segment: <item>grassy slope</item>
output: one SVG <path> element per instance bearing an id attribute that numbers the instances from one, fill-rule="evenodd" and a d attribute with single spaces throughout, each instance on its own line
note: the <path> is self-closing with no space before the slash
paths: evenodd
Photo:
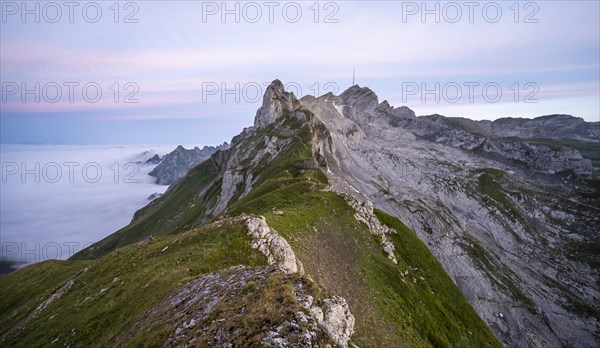
<path id="1" fill-rule="evenodd" d="M 203 218 L 207 207 L 216 200 L 216 196 L 220 190 L 221 181 L 217 177 L 218 169 L 212 161 L 208 160 L 194 168 L 183 178 L 177 182 L 162 196 L 145 207 L 136 212 L 136 220 L 125 227 L 73 256 L 72 259 L 91 259 L 100 257 L 118 248 L 138 241 L 150 235 L 172 234 L 185 231 L 195 226 L 198 220 Z M 198 192 L 205 192 L 200 196 Z"/>
<path id="2" fill-rule="evenodd" d="M 416 235 L 398 220 L 380 211 L 376 213 L 383 222 L 396 229 L 400 233 L 390 238 L 396 247 L 399 264 L 395 266 L 384 254 L 376 237 L 371 235 L 365 225 L 357 222 L 353 216 L 354 212 L 341 196 L 331 192 L 322 191 L 323 185 L 299 178 L 280 178 L 266 182 L 251 195 L 237 202 L 231 208 L 228 214 L 248 213 L 265 215 L 270 225 L 280 232 L 290 243 L 302 261 L 308 274 L 323 288 L 346 298 L 357 321 L 356 333 L 352 341 L 362 347 L 395 347 L 400 346 L 423 347 L 477 347 L 500 346 L 491 332 L 469 304 L 438 262 Z M 282 216 L 273 213 L 274 209 L 284 211 Z M 405 270 L 409 272 L 407 276 L 402 275 Z"/>
<path id="3" fill-rule="evenodd" d="M 298 301 L 294 295 L 294 286 L 300 283 L 315 299 L 316 304 L 322 300 L 322 293 L 309 279 L 295 274 L 286 274 L 278 272 L 266 276 L 262 274 L 251 277 L 240 289 L 236 287 L 217 290 L 218 296 L 222 296 L 221 301 L 215 305 L 212 312 L 198 322 L 197 327 L 201 330 L 186 330 L 184 340 L 179 341 L 195 342 L 194 347 L 217 347 L 226 346 L 223 342 L 215 343 L 215 337 L 223 337 L 226 331 L 229 335 L 229 343 L 236 347 L 260 346 L 266 335 L 266 328 L 283 332 L 287 337 L 289 342 L 297 342 L 308 329 L 306 323 L 296 322 L 294 326 L 290 321 L 299 312 L 309 313 Z M 209 296 L 192 304 L 182 313 L 181 308 L 165 305 L 173 299 L 168 298 L 147 312 L 140 323 L 144 327 L 142 332 L 137 328 L 132 329 L 133 334 L 127 333 L 135 339 L 122 343 L 129 347 L 147 347 L 164 346 L 167 339 L 183 318 L 186 323 L 192 320 L 195 311 L 202 311 L 203 304 L 213 298 Z M 316 336 L 314 342 L 318 342 L 319 347 L 334 343 L 324 332 L 315 332 Z M 235 270 L 229 269 L 218 274 L 228 278 L 235 277 Z M 168 342 L 172 346 L 180 346 L 173 342 Z"/>
<path id="4" fill-rule="evenodd" d="M 97 346 L 113 346 L 120 336 L 147 308 L 185 282 L 202 274 L 241 264 L 253 266 L 267 264 L 264 256 L 251 248 L 243 224 L 213 229 L 202 229 L 168 237 L 158 237 L 146 246 L 128 246 L 115 251 L 104 257 L 94 261 L 58 261 L 35 264 L 0 278 L 1 335 L 14 324 L 14 319 L 7 318 L 4 313 L 11 313 L 19 309 L 34 308 L 56 289 L 68 278 L 87 266 L 89 270 L 76 278 L 74 286 L 61 298 L 52 303 L 20 332 L 1 344 L 8 346 L 46 346 L 56 339 L 58 345 Z M 161 251 L 168 245 L 168 250 Z"/>
<path id="5" fill-rule="evenodd" d="M 76 262 L 47 261 L 26 267 L 16 272 L 0 277 L 0 315 L 0 336 L 24 318 L 41 303 L 60 287 L 69 279 L 81 271 L 89 263 L 84 261 Z"/>
<path id="6" fill-rule="evenodd" d="M 164 195 L 135 213 L 135 219 L 128 225 L 91 246 L 74 255 L 71 259 L 78 260 L 93 259 L 101 257 L 116 249 L 139 241 L 151 235 L 162 235 L 179 233 L 198 226 L 211 218 L 206 214 L 209 207 L 214 206 L 221 190 L 222 178 L 220 173 L 222 169 L 214 158 L 219 156 L 219 152 L 208 160 L 195 167 L 184 177 L 171 186 Z M 249 163 L 254 157 L 259 147 L 265 145 L 259 141 L 257 148 L 248 148 L 257 144 L 257 140 L 267 136 L 278 136 L 282 138 L 289 138 L 290 144 L 280 157 L 267 164 L 268 155 L 261 159 L 253 170 L 254 177 L 260 176 L 264 180 L 271 176 L 286 172 L 298 175 L 300 163 L 311 157 L 310 146 L 305 146 L 310 142 L 312 135 L 309 126 L 290 116 L 290 112 L 286 112 L 276 130 L 273 124 L 245 139 L 239 136 L 233 139 L 231 151 L 237 150 L 247 154 L 246 162 Z M 299 116 L 313 117 L 306 110 Z M 238 194 L 243 192 L 244 187 L 237 187 Z"/>

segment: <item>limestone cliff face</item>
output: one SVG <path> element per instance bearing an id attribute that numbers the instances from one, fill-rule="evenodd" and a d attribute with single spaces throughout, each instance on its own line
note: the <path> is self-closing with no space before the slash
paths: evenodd
<path id="1" fill-rule="evenodd" d="M 499 126 L 489 126 L 487 132 L 475 132 L 473 127 L 452 127 L 430 118 L 417 117 L 405 108 L 394 109 L 386 102 L 380 103 L 371 89 L 353 86 L 339 96 L 303 97 L 301 105 L 313 112 L 329 131 L 330 140 L 320 145 L 327 164 L 327 174 L 334 191 L 360 197 L 406 222 L 427 244 L 473 305 L 506 346 L 531 347 L 593 346 L 600 342 L 597 331 L 600 296 L 597 286 L 599 274 L 595 265 L 599 256 L 578 250 L 598 243 L 600 215 L 597 181 L 591 181 L 592 165 L 575 148 L 555 148 L 531 143 L 524 139 L 513 141 L 488 136 L 493 128 L 497 134 L 526 136 L 529 131 L 509 133 Z M 534 123 L 564 124 L 574 120 L 559 115 L 556 120 L 543 118 Z M 552 133 L 539 130 L 535 135 Z"/>
<path id="2" fill-rule="evenodd" d="M 262 128 L 272 123 L 286 112 L 296 109 L 299 105 L 297 98 L 295 97 L 293 93 L 286 92 L 282 83 L 278 80 L 274 80 L 268 87 L 263 97 L 263 101 L 262 105 L 258 110 L 255 117 L 254 126 L 256 128 Z"/>
<path id="3" fill-rule="evenodd" d="M 377 96 L 370 89 L 353 86 L 341 94 L 338 98 L 333 96 L 324 98 L 335 100 L 339 107 L 343 107 L 343 115 L 368 129 L 380 130 L 385 127 L 395 127 L 397 133 L 409 132 L 418 137 L 432 142 L 445 144 L 454 147 L 478 153 L 479 155 L 503 161 L 510 164 L 523 165 L 540 172 L 551 174 L 572 169 L 577 174 L 588 176 L 592 174 L 592 160 L 583 158 L 577 149 L 570 148 L 552 148 L 546 145 L 527 142 L 527 137 L 549 137 L 564 134 L 573 134 L 573 130 L 585 128 L 591 137 L 599 131 L 593 130 L 599 127 L 594 123 L 589 124 L 580 119 L 565 115 L 547 116 L 527 121 L 520 119 L 504 119 L 490 123 L 485 121 L 481 124 L 476 121 L 462 119 L 453 123 L 454 119 L 441 116 L 415 118 L 413 112 L 405 106 L 395 109 L 385 101 L 379 104 Z M 519 135 L 522 139 L 513 140 L 505 139 Z M 512 128 L 516 123 L 523 124 L 522 128 Z M 594 141 L 600 141 L 599 137 Z M 506 138 L 497 139 L 501 136 Z"/>

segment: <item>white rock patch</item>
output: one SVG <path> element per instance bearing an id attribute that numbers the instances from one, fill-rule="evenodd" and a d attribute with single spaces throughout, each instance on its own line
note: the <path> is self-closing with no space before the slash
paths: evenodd
<path id="1" fill-rule="evenodd" d="M 325 328 L 338 347 L 343 348 L 347 348 L 350 337 L 354 334 L 355 320 L 346 301 L 343 297 L 336 295 L 330 298 L 324 299 L 321 306 L 314 305 L 314 298 L 303 290 L 301 284 L 296 284 L 294 294 L 294 296 L 304 308 L 308 310 L 312 318 L 316 319 L 320 326 Z"/>
<path id="2" fill-rule="evenodd" d="M 394 254 L 395 247 L 387 237 L 386 234 L 397 233 L 394 229 L 380 223 L 378 218 L 373 212 L 373 204 L 367 200 L 363 202 L 353 196 L 347 194 L 343 196 L 356 212 L 353 216 L 359 221 L 365 223 L 368 227 L 370 232 L 373 234 L 381 237 L 381 245 L 384 251 L 388 254 L 388 258 L 395 264 L 397 264 L 397 260 Z"/>
<path id="3" fill-rule="evenodd" d="M 284 238 L 279 235 L 277 231 L 269 227 L 264 216 L 257 217 L 247 216 L 242 217 L 248 228 L 248 233 L 252 238 L 251 247 L 258 250 L 266 256 L 270 265 L 274 265 L 286 273 L 290 274 L 295 273 L 304 274 L 303 264 L 297 259 L 295 254 L 288 242 Z"/>

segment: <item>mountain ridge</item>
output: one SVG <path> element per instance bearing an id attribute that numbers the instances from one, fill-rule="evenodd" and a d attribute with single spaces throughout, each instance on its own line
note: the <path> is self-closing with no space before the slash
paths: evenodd
<path id="1" fill-rule="evenodd" d="M 448 117 L 438 114 L 419 117 L 438 122 L 457 129 L 469 128 L 471 132 L 487 136 L 502 137 L 507 138 L 511 137 L 564 138 L 571 138 L 590 141 L 600 141 L 600 121 L 596 122 L 586 122 L 582 118 L 564 114 L 556 114 L 540 116 L 532 118 L 517 118 L 509 117 L 499 118 L 493 121 L 485 120 L 477 121 L 459 117 Z"/>
<path id="2" fill-rule="evenodd" d="M 86 342 L 90 320 L 100 327 L 91 337 L 103 343 L 130 342 L 161 345 L 176 342 L 252 343 L 291 346 L 299 339 L 298 326 L 315 333 L 314 346 L 477 346 L 504 346 L 555 347 L 566 345 L 594 345 L 598 340 L 598 292 L 596 288 L 598 255 L 593 246 L 598 237 L 594 222 L 598 220 L 598 186 L 587 163 L 575 149 L 553 149 L 545 145 L 518 144 L 508 150 L 491 140 L 416 117 L 408 107 L 394 108 L 368 88 L 353 86 L 338 96 L 329 93 L 318 98 L 306 96 L 299 100 L 276 79 L 267 89 L 253 125 L 232 139 L 229 149 L 216 152 L 169 187 L 165 194 L 137 212 L 131 224 L 79 253 L 66 263 L 33 265 L 8 276 L 12 288 L 28 274 L 36 275 L 44 269 L 90 267 L 84 274 L 72 279 L 74 290 L 68 290 L 15 335 L 10 328 L 49 293 L 46 287 L 33 285 L 27 304 L 19 306 L 13 289 L 0 296 L 0 308 L 19 314 L 0 318 L 0 340 L 36 342 L 36 329 L 42 323 L 67 334 L 72 326 L 79 342 Z M 221 290 L 199 287 L 219 304 L 214 308 L 196 300 L 192 317 L 169 308 L 167 297 L 192 288 L 204 278 L 221 279 L 228 273 L 236 279 L 252 279 L 251 273 L 266 274 L 263 265 L 287 270 L 292 263 L 298 266 L 292 278 L 278 274 L 219 296 Z M 78 312 L 79 304 L 110 295 L 105 312 L 89 306 L 90 313 Z M 303 305 L 307 297 L 296 290 L 298 282 L 309 286 L 318 308 Z M 324 303 L 333 303 L 339 316 L 327 325 Z M 48 317 L 71 312 L 79 321 L 48 321 Z M 251 310 L 248 301 L 272 315 L 274 322 Z M 120 327 L 101 324 L 116 312 Z M 509 156 L 523 149 L 529 150 L 520 162 Z M 151 323 L 166 314 L 171 318 L 162 327 Z M 137 299 L 135 289 L 143 286 L 149 298 Z M 59 342 L 73 342 L 69 335 L 57 334 Z M 123 315 L 123 303 L 128 303 L 133 315 Z M 58 280 L 47 280 L 51 287 L 60 288 Z M 290 249 L 301 265 L 291 262 Z M 543 164 L 557 163 L 550 171 Z"/>
<path id="3" fill-rule="evenodd" d="M 439 184 L 448 180 L 445 173 L 438 174 L 422 166 L 429 162 L 456 169 L 453 163 L 458 157 L 464 163 L 483 160 L 492 169 L 480 168 L 482 163 L 474 162 L 468 172 L 480 193 L 466 187 L 463 189 L 469 203 L 474 197 L 483 210 L 500 215 L 498 223 L 482 215 L 480 223 L 493 227 L 495 238 L 513 248 L 524 240 L 540 237 L 535 223 L 515 206 L 512 197 L 507 198 L 502 181 L 515 174 L 517 183 L 530 176 L 543 181 L 558 183 L 558 188 L 574 189 L 592 175 L 590 161 L 582 158 L 577 149 L 564 148 L 554 149 L 545 145 L 531 144 L 522 141 L 506 142 L 475 135 L 414 117 L 414 113 L 405 107 L 394 109 L 386 102 L 379 103 L 377 96 L 371 89 L 353 86 L 338 96 L 327 94 L 318 98 L 306 96 L 299 100 L 284 90 L 281 82 L 276 81 L 268 88 L 255 120 L 256 127 L 245 129 L 239 137 L 252 137 L 255 131 L 270 127 L 281 117 L 292 115 L 302 123 L 306 122 L 305 112 L 297 110 L 304 108 L 318 116 L 325 126 L 328 141 L 311 142 L 311 150 L 317 157 L 311 165 L 314 169 L 325 161 L 327 176 L 339 194 L 357 195 L 363 201 L 372 200 L 388 211 L 393 211 L 411 224 L 423 240 L 429 243 L 432 237 L 441 245 L 434 254 L 443 260 L 445 254 L 454 255 L 459 244 L 467 257 L 463 257 L 464 271 L 442 260 L 450 273 L 461 278 L 466 269 L 482 278 L 480 284 L 487 297 L 494 293 L 493 297 L 505 298 L 506 304 L 517 299 L 525 309 L 512 316 L 510 307 L 498 306 L 482 301 L 479 310 L 486 320 L 497 326 L 496 331 L 508 330 L 503 339 L 518 345 L 561 345 L 560 340 L 547 325 L 545 319 L 530 313 L 536 305 L 517 285 L 524 280 L 519 276 L 511 276 L 498 279 L 493 275 L 501 264 L 499 256 L 492 257 L 485 249 L 487 243 L 461 231 L 467 226 L 452 212 L 458 209 L 455 204 L 439 201 L 432 191 L 433 205 L 442 204 L 442 216 L 433 212 L 429 205 L 423 203 L 424 194 L 413 189 L 423 187 L 422 182 L 428 174 L 433 180 L 430 185 L 452 191 L 452 186 Z M 234 163 L 223 175 L 221 196 L 212 215 L 224 210 L 227 204 L 248 194 L 256 179 L 252 174 L 240 175 Z M 388 185 L 392 180 L 407 183 L 413 181 L 411 191 L 400 195 L 414 197 L 408 205 L 399 209 L 393 197 L 400 194 Z M 264 139 L 253 150 L 247 152 L 249 157 L 264 159 L 263 154 L 273 152 L 280 146 Z M 375 139 L 387 139 L 384 151 L 377 149 L 375 162 L 365 165 L 373 159 L 360 157 Z M 517 321 L 524 320 L 537 329 L 540 342 L 529 342 Z M 459 227 L 450 246 L 440 242 L 437 230 L 449 230 L 448 223 Z M 423 141 L 429 146 L 438 144 L 427 152 L 417 148 L 402 158 L 398 155 L 406 151 L 405 145 L 416 144 Z M 395 136 L 400 136 L 402 150 L 385 150 L 388 144 L 393 144 Z M 445 162 L 430 162 L 442 152 L 452 153 Z M 583 294 L 559 291 L 557 297 L 577 298 Z M 577 306 L 599 297 L 593 286 L 586 290 L 591 298 Z M 462 289 L 467 293 L 479 293 L 471 286 L 462 285 Z M 348 145 L 353 139 L 360 142 L 353 147 L 359 150 L 358 154 Z M 588 226 L 585 240 L 596 238 Z M 388 166 L 393 170 L 383 178 L 381 171 Z M 424 155 L 426 163 L 419 165 L 416 160 Z M 384 152 L 391 154 L 390 160 L 380 158 Z M 591 187 L 587 192 L 597 195 L 598 190 Z M 378 177 L 381 184 L 368 184 Z M 387 199 L 385 192 L 392 193 L 392 200 Z M 544 278 L 539 283 L 544 284 L 551 282 Z M 332 176 L 335 166 L 339 168 L 336 175 Z M 415 214 L 425 221 L 415 221 Z M 543 211 L 537 214 L 545 215 L 553 212 Z M 530 190 L 527 184 L 519 190 Z M 506 249 L 498 243 L 494 248 Z M 451 176 L 453 181 L 464 179 Z M 507 327 L 507 321 L 516 321 Z M 506 184 L 515 186 L 510 179 Z M 565 229 L 559 224 L 555 229 Z M 581 273 L 577 273 L 583 279 L 587 278 Z M 344 148 L 344 153 L 335 152 Z M 266 114 L 261 110 L 272 110 Z M 366 176 L 374 168 L 378 169 Z M 456 278 L 457 285 L 462 283 Z"/>
<path id="4" fill-rule="evenodd" d="M 556 186 L 550 191 L 555 195 L 562 190 L 570 190 L 584 183 L 591 174 L 591 162 L 583 160 L 576 149 L 553 149 L 543 145 L 531 145 L 520 141 L 510 142 L 508 151 L 502 147 L 505 143 L 418 119 L 407 107 L 395 109 L 386 102 L 379 103 L 376 94 L 368 88 L 353 86 L 339 96 L 327 94 L 318 98 L 306 96 L 296 102 L 295 96 L 284 91 L 282 83 L 275 81 L 265 94 L 263 104 L 257 113 L 254 127 L 248 128 L 232 141 L 232 145 L 242 138 L 250 138 L 248 147 L 255 146 L 244 157 L 264 160 L 264 156 L 282 146 L 265 139 L 256 143 L 252 138 L 256 130 L 265 130 L 281 117 L 293 115 L 302 124 L 306 122 L 306 113 L 297 109 L 305 108 L 322 120 L 327 141 L 310 142 L 311 151 L 317 157 L 305 168 L 318 168 L 325 162 L 324 170 L 335 192 L 344 195 L 358 196 L 360 200 L 373 202 L 409 222 L 411 226 L 424 241 L 439 244 L 438 250 L 431 248 L 458 284 L 465 271 L 480 278 L 479 283 L 484 292 L 478 296 L 504 298 L 506 303 L 517 300 L 524 309 L 512 316 L 509 307 L 481 301 L 479 310 L 486 320 L 496 326 L 496 333 L 508 329 L 509 335 L 499 337 L 518 345 L 561 345 L 560 340 L 546 324 L 546 319 L 530 313 L 536 305 L 518 286 L 524 280 L 507 270 L 508 278 L 497 279 L 493 274 L 502 263 L 498 255 L 492 256 L 485 246 L 489 242 L 462 232 L 467 226 L 452 212 L 464 210 L 451 203 L 454 197 L 446 197 L 441 203 L 434 192 L 424 194 L 421 190 L 428 176 L 432 188 L 453 191 L 452 185 L 440 184 L 451 179 L 453 184 L 463 186 L 463 179 L 437 172 L 437 167 L 450 165 L 449 169 L 457 171 L 453 162 L 473 163 L 467 171 L 479 193 L 466 186 L 461 190 L 466 197 L 466 206 L 473 205 L 473 196 L 483 210 L 497 215 L 498 223 L 482 215 L 478 220 L 494 232 L 493 239 L 499 240 L 492 249 L 516 248 L 524 240 L 534 240 L 540 236 L 534 222 L 516 207 L 512 197 L 507 196 L 502 185 L 518 187 L 525 192 L 531 192 L 530 183 L 523 187 L 520 182 L 530 176 Z M 233 160 L 233 165 L 223 173 L 221 194 L 210 216 L 218 215 L 230 202 L 245 197 L 256 182 L 256 178 L 251 174 L 242 174 L 235 167 L 256 167 L 259 161 L 243 163 Z M 540 342 L 529 342 L 524 332 L 519 329 L 518 320 L 524 320 L 539 331 Z M 444 260 L 444 254 L 454 255 L 457 247 L 463 252 L 464 270 Z M 375 160 L 361 157 L 376 139 L 388 139 L 383 149 L 374 149 Z M 431 150 L 424 151 L 418 147 L 402 156 L 409 144 L 418 144 L 424 141 L 429 146 L 436 144 Z M 385 149 L 397 135 L 400 139 L 402 150 Z M 439 231 L 457 230 L 448 242 L 440 239 Z M 553 296 L 571 298 L 585 295 L 561 291 Z M 468 294 L 481 292 L 463 283 L 461 289 Z M 408 182 L 409 192 L 388 185 L 397 180 L 405 188 Z M 444 162 L 431 160 L 448 151 L 450 157 Z M 588 225 L 585 240 L 598 237 Z M 433 212 L 429 206 L 442 204 L 442 215 Z M 598 298 L 598 293 L 593 286 L 586 291 L 591 298 Z M 394 201 L 397 196 L 414 197 L 406 203 Z M 513 153 L 520 154 L 525 150 L 525 160 L 516 162 Z M 431 204 L 424 204 L 423 199 L 429 195 L 433 196 Z M 357 153 L 348 144 L 357 139 Z M 546 224 L 559 218 L 560 214 L 546 219 Z M 584 192 L 597 195 L 597 189 L 591 188 Z M 552 211 L 541 211 L 542 216 L 552 216 Z M 382 177 L 382 170 L 389 167 L 390 173 Z M 552 168 L 547 162 L 557 162 L 557 168 Z M 380 157 L 387 152 L 391 156 L 388 160 Z M 540 284 L 553 283 L 543 277 Z M 590 298 L 577 306 L 588 306 Z M 417 161 L 423 155 L 425 162 L 419 165 Z M 552 229 L 559 230 L 566 228 L 560 224 Z M 260 110 L 275 110 L 264 115 Z M 569 156 L 574 156 L 577 161 L 569 161 Z M 514 321 L 513 325 L 507 327 L 507 321 Z M 480 166 L 487 162 L 490 169 Z M 587 278 L 581 273 L 577 273 L 581 279 Z M 528 267 L 522 264 L 516 269 Z M 505 181 L 513 175 L 515 179 Z M 567 174 L 555 174 L 562 171 Z"/>
<path id="5" fill-rule="evenodd" d="M 218 151 L 227 149 L 229 145 L 226 141 L 222 144 L 217 146 L 205 146 L 201 149 L 197 147 L 188 150 L 181 145 L 177 146 L 174 150 L 158 160 L 155 164 L 159 164 L 148 174 L 152 176 L 156 178 L 155 183 L 159 185 L 170 185 L 186 174 L 189 170 L 207 159 L 213 154 Z M 152 160 L 156 161 L 153 156 Z"/>

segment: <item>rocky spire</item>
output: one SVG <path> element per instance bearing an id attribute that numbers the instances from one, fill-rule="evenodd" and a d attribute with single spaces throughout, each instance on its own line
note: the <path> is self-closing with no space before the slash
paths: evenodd
<path id="1" fill-rule="evenodd" d="M 283 85 L 280 80 L 274 80 L 268 87 L 263 97 L 263 104 L 257 111 L 254 123 L 254 127 L 259 128 L 265 127 L 273 122 L 287 111 L 291 111 L 295 109 L 300 105 L 293 93 L 286 92 Z"/>

